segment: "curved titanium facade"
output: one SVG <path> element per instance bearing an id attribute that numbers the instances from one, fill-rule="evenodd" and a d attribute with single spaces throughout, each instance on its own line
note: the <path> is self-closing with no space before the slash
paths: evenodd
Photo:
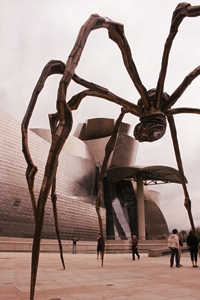
<path id="1" fill-rule="evenodd" d="M 57 203 L 59 227 L 62 239 L 70 239 L 75 236 L 79 239 L 86 240 L 95 240 L 99 229 L 98 219 L 95 208 L 95 196 L 97 179 L 103 159 L 105 146 L 113 130 L 114 120 L 108 119 L 92 119 L 83 124 L 78 126 L 74 136 L 70 136 L 67 140 L 60 155 L 57 176 Z M 1 167 L 0 172 L 0 236 L 32 237 L 34 230 L 34 220 L 29 193 L 25 177 L 26 163 L 22 152 L 21 139 L 21 124 L 0 110 L 0 139 L 1 143 L 0 160 Z M 108 238 L 117 238 L 128 239 L 131 233 L 137 233 L 137 201 L 134 189 L 130 181 L 123 180 L 113 183 L 108 174 L 104 180 L 104 203 L 101 209 L 105 232 Z M 108 167 L 134 167 L 138 144 L 129 134 L 130 125 L 122 122 L 118 135 L 114 150 L 110 158 Z M 39 192 L 50 144 L 50 130 L 36 128 L 28 131 L 30 150 L 34 163 L 38 168 L 35 183 L 36 200 Z M 167 224 L 159 208 L 148 194 L 145 199 L 146 229 L 147 235 L 159 235 L 168 233 Z M 50 196 L 46 205 L 43 233 L 42 238 L 55 238 L 55 233 L 52 206 Z"/>
<path id="2" fill-rule="evenodd" d="M 131 132 L 131 126 L 125 123 L 121 123 L 113 152 L 109 160 L 107 176 L 104 179 L 104 203 L 106 210 L 106 225 L 107 239 L 117 239 L 115 238 L 128 239 L 132 233 L 138 235 L 138 224 L 137 197 L 132 182 L 129 180 L 122 180 L 127 176 L 123 176 L 123 171 L 126 175 L 127 170 L 131 169 L 135 166 L 135 162 L 138 146 L 138 142 L 128 133 Z M 86 123 L 79 127 L 76 132 L 76 136 L 84 140 L 94 154 L 95 160 L 102 164 L 104 155 L 105 146 L 108 141 L 115 123 L 108 119 L 91 119 Z M 145 217 L 145 233 L 147 239 L 156 239 L 161 235 L 170 233 L 165 219 L 159 207 L 158 199 L 160 194 L 155 191 L 146 191 L 144 193 Z M 110 170 L 116 170 L 116 176 L 110 176 Z M 116 177 L 120 179 L 112 181 Z M 95 140 L 95 135 L 99 137 Z"/>
<path id="3" fill-rule="evenodd" d="M 95 164 L 93 155 L 86 145 L 80 140 L 74 137 L 70 137 L 69 141 L 65 145 L 60 157 L 57 175 L 57 194 L 58 198 L 57 203 L 59 228 L 61 232 L 61 238 L 70 239 L 76 235 L 79 239 L 86 240 L 95 240 L 99 230 L 99 226 L 95 206 L 95 199 L 94 192 L 96 176 L 95 172 Z M 0 139 L 1 143 L 0 160 L 0 236 L 27 237 L 33 237 L 34 221 L 30 198 L 25 177 L 26 167 L 26 163 L 22 152 L 20 123 L 11 118 L 10 116 L 0 111 Z M 35 188 L 36 200 L 39 191 L 45 165 L 50 145 L 48 141 L 48 131 L 42 130 L 37 130 L 37 136 L 34 132 L 28 131 L 31 155 L 35 164 L 39 169 L 36 175 Z M 51 199 L 49 198 L 46 205 L 44 226 L 43 231 L 43 238 L 51 238 L 55 237 L 55 232 Z M 105 228 L 105 210 L 103 207 L 101 211 Z"/>

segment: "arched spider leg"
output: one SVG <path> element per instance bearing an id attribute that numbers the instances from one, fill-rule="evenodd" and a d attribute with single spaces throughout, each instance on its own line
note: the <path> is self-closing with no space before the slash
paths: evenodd
<path id="1" fill-rule="evenodd" d="M 100 209 L 102 201 L 102 189 L 103 179 L 105 175 L 109 159 L 112 152 L 114 148 L 116 141 L 118 130 L 121 123 L 125 114 L 128 112 L 125 108 L 122 107 L 121 112 L 115 124 L 113 129 L 112 134 L 105 148 L 105 155 L 103 161 L 101 171 L 98 180 L 98 187 L 96 199 L 96 209 L 98 217 L 100 229 L 102 236 L 103 240 L 102 263 L 102 267 L 103 265 L 105 249 L 105 241 L 103 231 L 103 227 L 102 220 L 100 212 Z"/>
<path id="2" fill-rule="evenodd" d="M 184 2 L 183 3 L 179 3 L 173 13 L 170 29 L 170 31 L 165 43 L 161 66 L 161 68 L 157 85 L 154 103 L 154 107 L 158 109 L 160 108 L 160 105 L 162 97 L 164 87 L 164 83 L 166 75 L 169 56 L 170 51 L 172 44 L 173 41 L 178 31 L 178 28 L 182 21 L 185 17 L 196 17 L 200 15 L 200 6 L 192 6 L 188 3 Z"/>
<path id="3" fill-rule="evenodd" d="M 45 67 L 38 81 L 34 90 L 26 113 L 22 123 L 22 143 L 24 155 L 28 165 L 26 174 L 31 198 L 34 202 L 34 213 L 36 224 L 33 243 L 32 256 L 31 290 L 31 299 L 34 299 L 34 294 L 37 270 L 42 228 L 44 216 L 44 209 L 49 192 L 53 184 L 52 196 L 55 203 L 55 176 L 57 169 L 58 161 L 58 157 L 64 143 L 72 128 L 72 120 L 71 111 L 65 102 L 59 101 L 57 103 L 57 108 L 58 112 L 50 118 L 52 125 L 54 122 L 54 133 L 52 136 L 52 142 L 46 166 L 42 185 L 37 205 L 36 205 L 34 193 L 34 179 L 37 169 L 34 165 L 29 151 L 27 130 L 29 122 L 39 94 L 43 87 L 47 77 L 53 74 L 64 74 L 65 64 L 60 61 L 50 61 Z M 62 252 L 62 247 L 60 247 L 61 260 L 64 268 L 64 262 Z M 57 216 L 56 206 L 53 204 L 54 216 Z M 57 234 L 59 245 L 61 245 L 60 236 L 61 235 Z M 55 219 L 55 225 L 57 226 L 57 219 Z M 55 231 L 58 233 L 58 226 Z"/>
<path id="4" fill-rule="evenodd" d="M 75 74 L 74 75 L 72 79 L 77 83 L 85 87 L 90 88 L 87 90 L 85 90 L 73 96 L 68 102 L 68 104 L 71 110 L 76 110 L 79 106 L 83 98 L 87 96 L 92 96 L 97 97 L 108 100 L 108 101 L 113 102 L 124 107 L 125 108 L 132 114 L 139 117 L 141 115 L 142 109 L 141 107 L 134 104 L 114 94 L 107 89 L 91 82 L 89 82 L 79 77 Z"/>
<path id="5" fill-rule="evenodd" d="M 35 200 L 34 189 L 34 182 L 35 176 L 38 170 L 36 166 L 34 165 L 30 152 L 28 144 L 28 135 L 27 131 L 30 120 L 39 94 L 43 88 L 45 82 L 47 78 L 48 77 L 53 74 L 63 74 L 65 66 L 64 62 L 58 61 L 54 61 L 52 60 L 45 66 L 39 79 L 32 94 L 32 96 L 28 107 L 24 117 L 21 125 L 22 139 L 22 151 L 24 155 L 25 159 L 27 163 L 26 178 L 28 186 L 31 199 L 34 216 L 35 220 L 36 218 L 36 209 L 37 205 Z"/>
<path id="6" fill-rule="evenodd" d="M 147 110 L 150 110 L 150 100 L 146 89 L 143 85 L 134 62 L 132 58 L 131 50 L 127 40 L 125 36 L 123 27 L 121 25 L 116 31 L 116 27 L 114 27 L 112 22 L 111 26 L 108 29 L 109 34 L 109 38 L 115 42 L 117 44 L 121 51 L 125 67 L 126 67 L 127 71 L 140 95 L 143 101 L 144 108 Z"/>
<path id="7" fill-rule="evenodd" d="M 171 135 L 172 137 L 173 145 L 175 153 L 177 163 L 180 175 L 181 182 L 183 189 L 185 197 L 184 205 L 188 213 L 189 218 L 192 230 L 195 232 L 195 228 L 192 214 L 191 209 L 191 202 L 188 191 L 186 185 L 183 167 L 181 157 L 178 141 L 177 136 L 176 128 L 173 116 L 172 115 L 167 117 L 169 123 Z"/>
<path id="8" fill-rule="evenodd" d="M 196 68 L 187 75 L 182 82 L 175 91 L 174 91 L 166 102 L 162 104 L 161 108 L 164 112 L 169 110 L 177 101 L 179 99 L 186 89 L 196 77 L 200 75 L 200 66 L 199 66 Z"/>
<path id="9" fill-rule="evenodd" d="M 36 224 L 33 244 L 32 259 L 31 295 L 31 300 L 33 299 L 35 287 L 39 257 L 39 253 L 42 228 L 43 227 L 44 211 L 45 204 L 57 169 L 58 156 L 67 137 L 72 128 L 72 120 L 71 111 L 66 103 L 66 90 L 74 74 L 75 69 L 78 63 L 88 36 L 91 30 L 102 28 L 109 28 L 110 37 L 118 44 L 120 44 L 123 54 L 124 61 L 130 75 L 136 87 L 144 100 L 144 105 L 149 109 L 148 95 L 146 90 L 143 86 L 138 75 L 130 54 L 123 47 L 123 43 L 120 36 L 117 32 L 123 32 L 123 26 L 108 19 L 102 18 L 97 15 L 92 15 L 84 25 L 82 26 L 75 44 L 70 54 L 61 80 L 59 86 L 57 100 L 57 109 L 59 116 L 59 122 L 57 128 L 56 134 L 53 139 L 46 166 L 45 173 L 38 201 L 36 212 Z"/>
<path id="10" fill-rule="evenodd" d="M 106 28 L 109 34 L 109 38 L 113 40 L 118 46 L 120 48 L 125 66 L 135 86 L 142 98 L 146 109 L 150 109 L 149 97 L 146 89 L 143 85 L 141 81 L 139 76 L 131 54 L 131 50 L 124 34 L 123 24 L 118 23 L 113 21 L 107 18 L 103 18 L 96 14 L 90 15 L 90 17 L 81 28 L 74 46 L 69 56 L 66 64 L 66 68 L 61 82 L 65 83 L 66 87 L 67 87 L 75 72 L 75 69 L 80 59 L 81 55 L 89 34 L 93 30 L 101 28 Z"/>

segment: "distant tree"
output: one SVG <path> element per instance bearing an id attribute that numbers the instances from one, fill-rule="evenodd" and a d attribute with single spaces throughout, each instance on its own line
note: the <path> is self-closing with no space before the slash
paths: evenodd
<path id="1" fill-rule="evenodd" d="M 198 228 L 196 228 L 196 232 L 195 233 L 199 241 L 200 241 L 200 229 Z"/>

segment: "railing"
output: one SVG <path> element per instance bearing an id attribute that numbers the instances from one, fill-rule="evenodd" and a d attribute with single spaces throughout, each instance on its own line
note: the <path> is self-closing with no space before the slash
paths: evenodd
<path id="1" fill-rule="evenodd" d="M 32 252 L 32 239 L 26 238 L 8 238 L 0 237 L 0 252 L 7 251 L 11 252 L 15 251 L 26 252 Z M 127 253 L 131 252 L 131 245 L 130 240 L 106 240 L 105 251 L 107 253 Z M 149 249 L 156 249 L 167 248 L 167 240 L 139 240 L 139 248 L 140 252 L 148 252 Z M 76 247 L 77 253 L 95 253 L 97 248 L 97 241 L 78 241 Z M 42 239 L 40 249 L 41 252 L 58 252 L 59 248 L 57 240 L 48 240 Z M 72 241 L 64 240 L 62 241 L 63 253 L 72 253 Z"/>
<path id="2" fill-rule="evenodd" d="M 167 240 L 167 239 L 169 235 L 164 234 L 162 235 L 152 235 L 144 236 L 140 236 L 139 240 L 154 240 L 152 241 L 159 240 Z M 126 235 L 128 236 L 118 236 L 120 237 L 114 236 L 107 236 L 107 238 L 105 239 L 110 240 L 119 240 L 117 241 L 125 240 L 129 240 L 130 242 L 131 238 L 131 235 Z"/>
<path id="3" fill-rule="evenodd" d="M 2 238 L 1 236 L 0 241 L 0 252 L 6 251 L 15 252 L 31 252 L 32 250 L 32 239 L 27 238 Z M 88 242 L 84 241 L 85 242 L 78 241 L 76 246 L 77 252 L 82 253 L 92 253 L 96 252 L 97 244 L 98 243 L 89 241 Z M 57 240 L 50 240 L 42 239 L 41 242 L 40 248 L 40 252 L 58 252 L 59 248 Z M 62 246 L 64 254 L 65 253 L 72 253 L 72 250 L 73 246 L 72 241 L 62 241 Z"/>

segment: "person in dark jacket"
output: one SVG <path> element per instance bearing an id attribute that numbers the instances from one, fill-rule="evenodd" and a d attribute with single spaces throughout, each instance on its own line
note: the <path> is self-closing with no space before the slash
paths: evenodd
<path id="1" fill-rule="evenodd" d="M 198 248 L 198 244 L 199 244 L 198 240 L 196 236 L 193 232 L 192 229 L 189 233 L 188 238 L 187 236 L 186 242 L 189 248 L 191 259 L 193 267 L 198 267 L 197 262 Z"/>
<path id="2" fill-rule="evenodd" d="M 100 258 L 102 259 L 103 247 L 103 239 L 101 233 L 99 233 L 97 239 L 97 260 L 99 258 L 99 254 L 100 254 Z"/>
<path id="3" fill-rule="evenodd" d="M 138 253 L 138 240 L 134 234 L 132 237 L 132 260 L 135 260 L 135 253 L 137 255 L 138 259 L 140 259 L 140 255 Z"/>

